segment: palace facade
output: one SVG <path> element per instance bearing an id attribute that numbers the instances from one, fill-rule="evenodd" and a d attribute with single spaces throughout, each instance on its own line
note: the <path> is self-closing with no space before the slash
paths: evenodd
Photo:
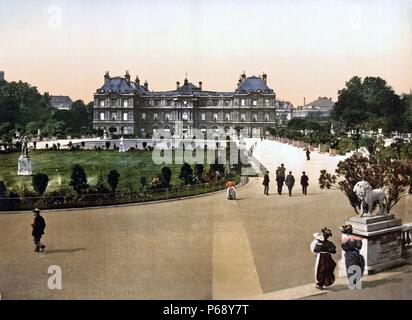
<path id="1" fill-rule="evenodd" d="M 177 82 L 175 90 L 165 91 L 150 91 L 146 80 L 142 86 L 138 77 L 133 82 L 128 72 L 122 77 L 112 77 L 106 72 L 103 86 L 95 91 L 94 98 L 93 129 L 102 130 L 118 135 L 142 137 L 149 137 L 160 129 L 175 134 L 175 123 L 179 122 L 181 126 L 181 135 L 191 138 L 194 127 L 202 131 L 222 129 L 226 131 L 241 129 L 247 130 L 249 136 L 264 136 L 267 128 L 278 126 L 291 119 L 293 107 L 290 102 L 277 100 L 275 92 L 267 85 L 267 74 L 247 77 L 244 73 L 240 76 L 236 89 L 232 92 L 204 91 L 202 81 L 197 85 L 191 84 L 186 77 L 183 83 Z"/>

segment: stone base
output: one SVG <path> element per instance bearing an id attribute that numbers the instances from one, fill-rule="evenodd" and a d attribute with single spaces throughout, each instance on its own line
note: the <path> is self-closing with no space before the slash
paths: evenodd
<path id="1" fill-rule="evenodd" d="M 353 235 L 362 238 L 362 246 L 361 253 L 365 260 L 365 274 L 372 274 L 404 264 L 405 261 L 402 257 L 402 245 L 401 240 L 402 224 L 400 219 L 395 219 L 393 215 L 382 215 L 384 216 L 364 217 L 352 217 L 344 224 L 351 224 L 353 228 Z M 344 252 L 342 252 L 342 260 L 338 263 L 339 269 L 339 276 L 346 276 L 346 272 L 344 260 Z"/>
<path id="2" fill-rule="evenodd" d="M 18 168 L 17 175 L 31 175 L 32 173 L 32 160 L 29 158 L 21 155 L 18 160 Z"/>

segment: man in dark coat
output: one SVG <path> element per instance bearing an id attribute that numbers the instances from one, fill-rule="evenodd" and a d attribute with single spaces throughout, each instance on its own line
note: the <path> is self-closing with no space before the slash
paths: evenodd
<path id="1" fill-rule="evenodd" d="M 306 159 L 309 160 L 310 160 L 310 151 L 308 147 L 306 150 Z"/>
<path id="2" fill-rule="evenodd" d="M 359 276 L 362 277 L 364 272 L 365 266 L 365 262 L 364 258 L 360 253 L 362 246 L 362 239 L 352 234 L 353 230 L 351 225 L 346 225 L 341 228 L 343 235 L 342 240 L 341 247 L 345 253 L 345 263 L 347 274 L 348 279 L 354 280 L 354 283 L 350 283 L 349 286 L 350 290 L 356 288 L 352 285 L 357 285 L 356 281 L 361 279 L 357 279 L 357 277 L 351 277 L 357 273 L 356 266 L 360 272 Z"/>
<path id="3" fill-rule="evenodd" d="M 292 171 L 289 171 L 289 173 L 286 178 L 285 183 L 285 184 L 288 188 L 290 198 L 292 195 L 292 189 L 294 185 L 295 181 L 295 179 L 293 175 L 292 176 Z"/>
<path id="4" fill-rule="evenodd" d="M 304 173 L 306 172 L 302 172 L 301 182 L 300 183 L 302 187 L 302 191 L 305 196 L 307 193 L 307 188 L 309 184 L 308 182 L 309 180 L 308 176 Z"/>
<path id="5" fill-rule="evenodd" d="M 282 193 L 283 184 L 284 184 L 286 176 L 285 171 L 286 173 L 286 167 L 285 169 L 283 162 L 280 167 L 276 170 L 276 178 L 278 194 L 281 195 Z"/>
<path id="6" fill-rule="evenodd" d="M 265 195 L 269 195 L 269 181 L 270 183 L 269 175 L 269 171 L 266 171 L 264 176 L 263 183 L 262 183 L 264 186 L 264 193 Z"/>
<path id="7" fill-rule="evenodd" d="M 46 225 L 44 218 L 40 215 L 40 210 L 36 208 L 33 211 L 35 217 L 32 226 L 32 235 L 34 238 L 35 248 L 34 252 L 43 252 L 45 248 L 45 245 L 40 242 L 41 238 L 44 233 L 44 232 Z"/>

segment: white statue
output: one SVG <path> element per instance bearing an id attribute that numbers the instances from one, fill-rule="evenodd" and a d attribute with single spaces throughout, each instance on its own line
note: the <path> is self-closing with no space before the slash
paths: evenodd
<path id="1" fill-rule="evenodd" d="M 383 215 L 386 214 L 385 209 L 385 192 L 381 189 L 372 189 L 371 185 L 366 181 L 358 181 L 354 187 L 353 190 L 357 196 L 361 203 L 361 209 L 360 207 L 361 212 L 360 217 L 364 216 L 364 205 L 366 204 L 368 207 L 368 216 L 372 216 L 373 205 L 378 201 L 379 207 L 379 215 Z"/>
<path id="2" fill-rule="evenodd" d="M 126 151 L 124 143 L 124 140 L 123 135 L 120 139 L 119 152 L 124 152 Z"/>

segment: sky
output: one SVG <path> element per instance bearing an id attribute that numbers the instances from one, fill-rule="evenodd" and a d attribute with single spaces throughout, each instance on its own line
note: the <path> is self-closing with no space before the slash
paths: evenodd
<path id="1" fill-rule="evenodd" d="M 381 76 L 399 93 L 409 93 L 412 88 L 412 0 L 331 0 L 327 1 L 291 0 L 278 1 L 260 0 L 186 0 L 154 0 L 148 1 L 116 0 L 55 0 L 0 0 L 0 69 L 5 71 L 6 81 L 23 80 L 35 86 L 41 91 L 56 95 L 68 95 L 73 99 L 92 100 L 95 90 L 102 86 L 104 73 L 109 70 L 111 76 L 123 76 L 128 69 L 133 80 L 137 74 L 142 82 L 147 79 L 150 90 L 174 90 L 177 81 L 183 82 L 186 73 L 190 82 L 203 81 L 203 90 L 234 91 L 240 74 L 245 71 L 248 76 L 267 73 L 269 86 L 273 88 L 279 99 L 290 101 L 297 106 L 321 96 L 326 96 L 336 100 L 338 92 L 352 76 Z"/>

